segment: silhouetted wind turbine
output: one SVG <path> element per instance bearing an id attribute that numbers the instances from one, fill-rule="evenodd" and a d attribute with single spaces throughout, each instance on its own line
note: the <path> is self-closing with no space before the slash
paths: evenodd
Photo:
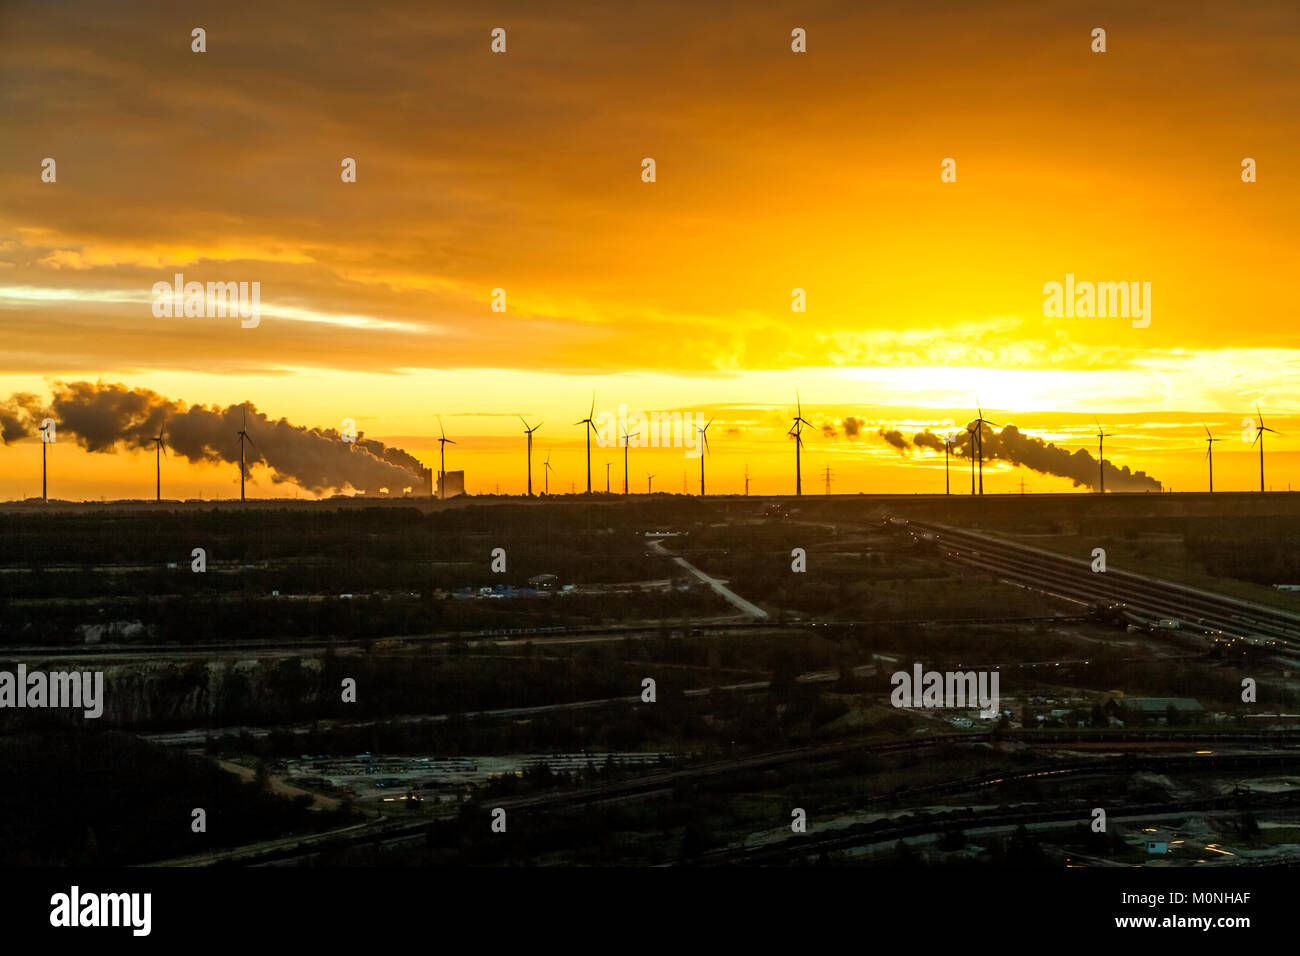
<path id="1" fill-rule="evenodd" d="M 245 478 L 246 474 L 245 453 L 245 440 L 249 446 L 256 447 L 246 429 L 247 409 L 247 402 L 243 407 L 243 426 L 237 433 L 239 438 L 241 459 L 240 458 L 241 472 L 241 502 L 245 501 Z"/>
<path id="2" fill-rule="evenodd" d="M 1259 409 L 1258 403 L 1256 403 L 1256 408 L 1258 420 L 1258 425 L 1255 438 L 1255 443 L 1258 443 L 1260 456 L 1260 491 L 1265 492 L 1264 471 L 1264 447 L 1263 436 L 1264 432 L 1269 432 L 1280 435 L 1281 433 L 1265 426 L 1262 418 L 1262 414 Z"/>
<path id="3" fill-rule="evenodd" d="M 1105 494 L 1104 479 L 1104 437 L 1113 437 L 1112 433 L 1105 433 L 1100 424 L 1099 420 L 1095 418 L 1098 428 L 1099 450 L 1099 493 Z"/>
<path id="4" fill-rule="evenodd" d="M 797 413 L 793 421 L 791 428 L 787 434 L 794 437 L 796 444 L 796 495 L 801 496 L 801 457 L 802 440 L 801 435 L 804 426 L 812 427 L 811 423 L 803 419 L 801 411 L 801 401 L 797 389 L 796 393 L 797 401 Z"/>
<path id="5" fill-rule="evenodd" d="M 439 500 L 445 500 L 447 477 L 445 466 L 445 444 L 455 444 L 456 442 L 446 437 L 440 414 L 438 418 L 440 429 L 440 436 L 438 440 L 440 444 L 440 449 Z"/>
<path id="6" fill-rule="evenodd" d="M 629 494 L 628 448 L 630 443 L 629 440 L 632 437 L 639 437 L 639 432 L 629 434 L 625 432 L 623 436 L 625 474 L 624 479 L 624 495 Z"/>
<path id="7" fill-rule="evenodd" d="M 543 422 L 539 422 L 536 426 L 529 427 L 528 423 L 520 416 L 521 422 L 523 423 L 527 437 L 527 455 L 528 469 L 527 492 L 528 496 L 532 496 L 531 483 L 531 452 L 533 441 L 533 433 L 540 428 Z"/>
<path id="8" fill-rule="evenodd" d="M 587 493 L 591 494 L 591 460 L 590 437 L 591 433 L 596 431 L 593 420 L 594 416 L 595 393 L 593 391 L 593 398 L 590 412 L 587 418 L 574 423 L 575 425 L 580 424 L 584 424 L 588 427 L 585 429 L 587 456 Z"/>
<path id="9" fill-rule="evenodd" d="M 1209 491 L 1213 494 L 1213 472 L 1212 449 L 1212 444 L 1217 441 L 1222 441 L 1223 439 L 1213 437 L 1207 425 L 1203 422 L 1203 427 L 1206 432 L 1207 437 L 1205 440 L 1207 444 L 1206 458 L 1209 466 Z"/>
<path id="10" fill-rule="evenodd" d="M 983 495 L 982 468 L 983 461 L 982 444 L 983 425 L 996 426 L 996 423 L 983 418 L 982 411 L 977 398 L 977 410 L 978 416 L 975 422 L 976 430 L 975 435 L 977 439 L 976 443 L 977 447 L 979 463 L 979 494 Z"/>
<path id="11" fill-rule="evenodd" d="M 150 440 L 156 444 L 156 500 L 160 502 L 161 498 L 160 491 L 160 457 L 166 455 L 163 427 L 160 424 L 160 430 L 159 434 Z"/>
<path id="12" fill-rule="evenodd" d="M 971 470 L 971 493 L 973 497 L 976 493 L 976 468 L 975 453 L 977 437 L 976 436 L 976 429 L 978 426 L 973 423 L 968 423 L 965 429 L 968 433 L 970 437 L 969 450 Z"/>
<path id="13" fill-rule="evenodd" d="M 945 458 L 945 494 L 950 495 L 950 480 L 949 471 L 950 449 L 952 445 L 956 443 L 955 438 L 955 431 L 949 431 L 945 436 L 944 442 Z"/>
<path id="14" fill-rule="evenodd" d="M 48 428 L 53 426 L 53 419 L 46 419 L 43 423 L 40 429 L 42 436 L 42 501 L 48 501 L 47 492 L 47 462 L 46 455 L 47 447 L 50 442 L 46 433 Z"/>
<path id="15" fill-rule="evenodd" d="M 701 470 L 701 497 L 705 496 L 705 455 L 708 451 L 707 432 L 708 427 L 712 424 L 713 418 L 710 418 L 709 422 L 701 428 L 697 427 L 697 430 L 703 442 L 703 447 L 700 454 Z"/>
<path id="16" fill-rule="evenodd" d="M 652 493 L 652 482 L 655 475 L 647 473 L 647 493 L 648 495 Z"/>
<path id="17" fill-rule="evenodd" d="M 548 449 L 547 457 L 544 463 L 544 495 L 549 495 L 549 474 L 553 469 L 550 463 L 551 450 Z"/>

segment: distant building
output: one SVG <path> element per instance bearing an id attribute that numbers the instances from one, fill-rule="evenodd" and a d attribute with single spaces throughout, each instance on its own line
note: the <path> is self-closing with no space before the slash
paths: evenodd
<path id="1" fill-rule="evenodd" d="M 438 496 L 442 499 L 464 494 L 464 471 L 454 471 L 442 473 L 438 476 Z"/>
<path id="2" fill-rule="evenodd" d="M 1155 724 L 1160 725 L 1183 723 L 1199 723 L 1205 719 L 1206 713 L 1202 705 L 1194 698 L 1136 697 L 1113 697 L 1105 702 L 1103 709 L 1108 717 L 1113 717 L 1129 725 Z"/>
<path id="3" fill-rule="evenodd" d="M 1179 841 L 1175 840 L 1176 833 L 1163 827 L 1158 827 L 1145 830 L 1144 844 L 1147 855 L 1168 855 L 1169 847 Z"/>
<path id="4" fill-rule="evenodd" d="M 528 579 L 529 584 L 540 590 L 550 590 L 554 588 L 558 582 L 557 576 L 553 574 L 542 573 Z"/>

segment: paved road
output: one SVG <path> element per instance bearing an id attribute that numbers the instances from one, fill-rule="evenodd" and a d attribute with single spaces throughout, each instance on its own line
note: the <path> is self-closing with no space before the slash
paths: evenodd
<path id="1" fill-rule="evenodd" d="M 670 557 L 677 564 L 689 572 L 738 609 L 758 621 L 765 621 L 769 618 L 766 611 L 732 591 L 721 581 L 710 576 L 690 563 L 685 559 L 668 551 L 659 540 L 651 542 L 650 548 L 661 556 Z"/>

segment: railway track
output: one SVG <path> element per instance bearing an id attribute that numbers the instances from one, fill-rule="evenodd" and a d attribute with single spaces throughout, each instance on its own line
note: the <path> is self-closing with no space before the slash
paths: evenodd
<path id="1" fill-rule="evenodd" d="M 1265 649 L 1300 653 L 1300 615 L 1279 609 L 1121 570 L 1091 571 L 1091 562 L 974 532 L 924 522 L 908 521 L 900 523 L 920 545 L 934 547 L 941 559 L 1084 605 L 1114 608 L 1130 622 L 1159 626 L 1161 621 L 1177 620 L 1179 629 L 1211 639 L 1242 640 Z"/>

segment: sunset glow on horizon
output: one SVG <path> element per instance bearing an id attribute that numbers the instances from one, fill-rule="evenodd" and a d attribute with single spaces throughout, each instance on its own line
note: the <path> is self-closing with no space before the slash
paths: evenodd
<path id="1" fill-rule="evenodd" d="M 1300 11 L 1286 3 L 1187 14 L 1180 4 L 1009 4 L 997 16 L 959 4 L 865 10 L 827 2 L 797 13 L 760 4 L 717 14 L 682 3 L 647 10 L 563 3 L 543 15 L 522 3 L 475 15 L 402 4 L 381 13 L 339 2 L 268 5 L 239 1 L 174 12 L 143 4 L 9 4 L 0 14 L 6 134 L 0 144 L 0 402 L 19 392 L 46 403 L 62 382 L 119 384 L 192 406 L 239 405 L 308 429 L 356 429 L 438 468 L 438 415 L 455 443 L 446 454 L 472 494 L 521 494 L 526 488 L 524 418 L 535 423 L 533 491 L 551 454 L 551 492 L 585 491 L 587 410 L 697 413 L 710 420 L 709 494 L 774 494 L 793 494 L 795 401 L 810 422 L 801 467 L 804 494 L 839 493 L 943 493 L 943 452 L 893 445 L 881 433 L 962 430 L 977 414 L 1067 449 L 1096 451 L 1100 423 L 1108 462 L 1150 475 L 1168 492 L 1206 490 L 1205 427 L 1213 431 L 1215 491 L 1259 490 L 1259 453 L 1242 434 L 1257 402 L 1268 425 L 1267 486 L 1281 492 L 1300 482 L 1300 357 L 1295 310 L 1297 172 L 1283 160 L 1296 148 Z M 90 451 L 64 430 L 48 451 L 51 499 L 153 498 L 153 446 Z M 261 318 L 156 316 L 152 289 L 179 274 L 196 283 L 259 282 Z M 1046 283 L 1150 283 L 1150 321 L 1044 314 Z M 630 490 L 699 494 L 699 460 L 676 448 L 630 448 Z M 238 466 L 168 457 L 161 462 L 163 498 L 238 497 Z M 29 432 L 0 446 L 0 500 L 40 496 L 42 443 Z M 986 492 L 1087 492 L 1070 479 L 999 460 L 984 462 Z M 254 465 L 250 497 L 330 495 Z M 592 489 L 622 491 L 623 449 L 592 450 Z M 969 459 L 952 460 L 952 492 L 969 494 Z M 1111 38 L 1104 56 L 1089 51 L 1089 31 L 1102 24 Z M 490 52 L 489 31 L 509 29 L 508 53 Z M 190 29 L 207 28 L 207 53 L 190 52 Z M 790 52 L 793 26 L 807 29 L 808 53 Z M 57 160 L 57 180 L 42 181 L 43 158 Z M 1243 159 L 1257 163 L 1258 181 L 1242 181 Z M 356 182 L 340 178 L 345 158 L 356 160 Z M 807 312 L 792 312 L 793 290 L 804 290 Z M 940 178 L 944 159 L 955 160 L 955 182 Z M 655 181 L 641 179 L 645 157 L 655 159 Z M 260 451 L 275 437 L 249 428 Z"/>

